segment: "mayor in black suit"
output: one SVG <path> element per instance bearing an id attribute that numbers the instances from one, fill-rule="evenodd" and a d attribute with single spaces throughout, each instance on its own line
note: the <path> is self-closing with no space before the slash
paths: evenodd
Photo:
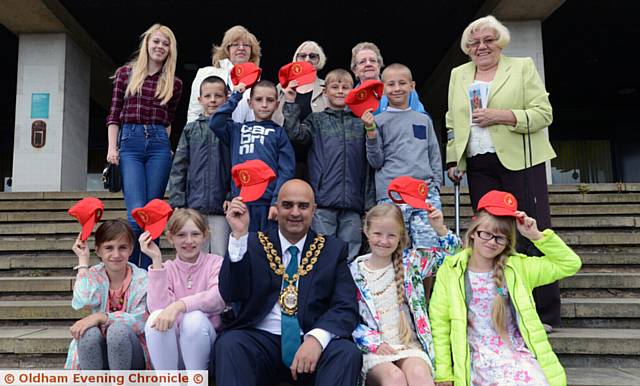
<path id="1" fill-rule="evenodd" d="M 219 274 L 219 290 L 225 302 L 239 305 L 237 317 L 215 342 L 215 362 L 216 384 L 220 386 L 233 386 L 272 385 L 282 381 L 308 385 L 356 385 L 362 364 L 362 357 L 350 336 L 357 324 L 358 312 L 355 286 L 347 266 L 348 249 L 346 244 L 333 237 L 319 235 L 309 229 L 316 205 L 311 187 L 303 180 L 291 180 L 281 186 L 276 207 L 278 226 L 265 233 L 248 233 L 249 217 L 246 205 L 237 196 L 231 203 L 226 217 L 232 231 L 229 247 Z"/>

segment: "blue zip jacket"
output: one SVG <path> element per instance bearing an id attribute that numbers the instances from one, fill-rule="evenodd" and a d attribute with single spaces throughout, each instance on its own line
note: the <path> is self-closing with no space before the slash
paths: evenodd
<path id="1" fill-rule="evenodd" d="M 231 163 L 232 167 L 240 163 L 250 160 L 259 159 L 266 163 L 276 174 L 277 178 L 269 184 L 263 196 L 258 200 L 246 204 L 249 205 L 275 205 L 280 187 L 285 182 L 294 177 L 295 157 L 293 149 L 284 129 L 271 120 L 240 123 L 233 121 L 231 116 L 238 104 L 242 99 L 242 93 L 234 92 L 226 103 L 218 109 L 210 119 L 209 126 L 220 140 L 228 146 L 231 154 Z M 231 187 L 232 197 L 238 196 L 240 190 L 232 180 Z"/>
<path id="2" fill-rule="evenodd" d="M 300 105 L 286 102 L 283 108 L 284 126 L 291 141 L 310 146 L 308 160 L 310 183 L 315 193 L 317 205 L 322 208 L 351 210 L 363 213 L 365 197 L 365 181 L 368 165 L 366 158 L 365 137 L 364 123 L 360 119 L 347 110 L 336 110 L 328 108 L 323 111 L 310 114 L 304 121 L 300 123 Z"/>

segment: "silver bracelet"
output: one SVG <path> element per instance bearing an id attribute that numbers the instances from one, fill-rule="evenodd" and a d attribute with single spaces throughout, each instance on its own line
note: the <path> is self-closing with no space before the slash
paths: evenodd
<path id="1" fill-rule="evenodd" d="M 73 266 L 73 270 L 77 270 L 81 268 L 85 268 L 87 269 L 90 267 L 86 264 L 80 264 L 82 265 L 78 265 L 74 267 Z"/>

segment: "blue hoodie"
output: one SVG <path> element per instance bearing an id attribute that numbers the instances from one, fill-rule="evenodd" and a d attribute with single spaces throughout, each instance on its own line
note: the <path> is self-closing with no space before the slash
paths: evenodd
<path id="1" fill-rule="evenodd" d="M 270 183 L 262 197 L 258 200 L 247 204 L 249 205 L 274 205 L 277 200 L 277 195 L 282 184 L 294 177 L 295 159 L 294 152 L 286 133 L 282 127 L 270 120 L 239 123 L 232 120 L 231 116 L 238 104 L 242 99 L 242 93 L 234 92 L 226 103 L 218 109 L 210 119 L 209 126 L 220 140 L 230 148 L 232 167 L 245 161 L 257 159 L 262 160 L 273 170 L 278 178 Z M 239 196 L 239 188 L 232 181 L 231 185 L 232 197 Z"/>

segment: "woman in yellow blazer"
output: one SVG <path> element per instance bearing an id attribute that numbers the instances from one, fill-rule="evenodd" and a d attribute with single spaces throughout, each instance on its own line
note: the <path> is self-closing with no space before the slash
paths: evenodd
<path id="1" fill-rule="evenodd" d="M 546 176 L 544 162 L 556 156 L 543 129 L 552 123 L 552 111 L 547 92 L 531 58 L 513 58 L 502 55 L 502 49 L 508 45 L 510 38 L 509 30 L 493 16 L 487 16 L 471 22 L 461 36 L 461 50 L 470 57 L 471 61 L 452 70 L 450 79 L 446 123 L 448 129 L 446 157 L 449 179 L 459 181 L 466 172 L 472 207 L 476 208 L 480 197 L 492 190 L 502 190 L 512 192 L 520 203 L 519 209 L 531 215 L 543 229 L 551 226 Z M 547 331 L 560 325 L 560 297 L 557 283 L 535 289 L 534 295 L 540 317 Z M 519 238 L 517 250 L 528 255 L 540 255 L 539 251 L 527 239 Z M 481 108 L 472 108 L 473 90 L 481 95 Z"/>

